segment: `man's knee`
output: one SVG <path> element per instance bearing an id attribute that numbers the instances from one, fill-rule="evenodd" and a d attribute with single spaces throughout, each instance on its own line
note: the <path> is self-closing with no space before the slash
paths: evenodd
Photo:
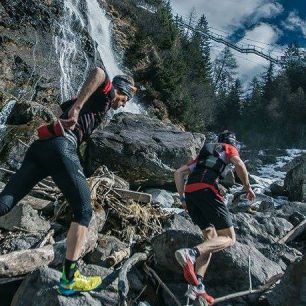
<path id="1" fill-rule="evenodd" d="M 216 230 L 214 226 L 212 225 L 206 228 L 202 231 L 203 233 L 203 235 L 206 240 L 210 240 L 216 238 L 218 235 Z"/>

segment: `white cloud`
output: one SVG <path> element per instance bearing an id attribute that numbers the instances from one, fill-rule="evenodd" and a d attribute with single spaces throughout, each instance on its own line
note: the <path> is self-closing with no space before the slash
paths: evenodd
<path id="1" fill-rule="evenodd" d="M 292 11 L 288 16 L 286 20 L 287 21 L 282 22 L 283 27 L 290 30 L 295 30 L 299 28 L 302 32 L 305 38 L 306 38 L 306 20 L 303 19 L 299 17 L 296 11 Z"/>
<path id="2" fill-rule="evenodd" d="M 194 7 L 198 18 L 204 13 L 211 28 L 220 29 L 228 33 L 232 33 L 236 30 L 244 27 L 245 22 L 250 25 L 257 24 L 252 30 L 246 32 L 240 42 L 245 45 L 249 44 L 261 46 L 267 53 L 271 47 L 266 44 L 276 44 L 278 39 L 282 34 L 279 29 L 266 23 L 262 23 L 256 24 L 263 18 L 269 18 L 274 17 L 283 12 L 284 8 L 281 4 L 267 0 L 219 0 L 215 1 L 209 0 L 171 0 L 172 5 L 174 12 L 180 15 L 187 16 Z M 270 63 L 265 59 L 253 54 L 242 54 L 233 50 L 233 54 L 235 55 L 239 66 L 238 71 L 238 76 L 245 85 L 257 75 L 263 72 Z M 211 57 L 213 61 L 225 46 L 211 41 Z M 258 41 L 256 42 L 245 40 L 245 38 Z M 212 29 L 213 33 L 218 31 Z"/>
<path id="3" fill-rule="evenodd" d="M 253 16 L 252 21 L 254 23 L 258 22 L 260 19 L 265 18 L 269 18 L 274 17 L 278 15 L 284 11 L 284 9 L 282 5 L 278 3 L 266 3 L 258 7 Z"/>
<path id="4" fill-rule="evenodd" d="M 278 3 L 272 3 L 268 0 L 217 0 L 218 2 L 207 0 L 171 0 L 171 2 L 174 12 L 180 15 L 187 16 L 191 11 L 194 8 L 198 17 L 199 17 L 204 13 L 210 26 L 220 28 L 227 31 L 231 30 L 232 31 L 242 26 L 244 21 L 250 18 L 255 23 L 262 18 L 266 18 L 275 16 L 283 11 L 283 7 Z M 217 3 L 222 2 L 219 6 Z"/>

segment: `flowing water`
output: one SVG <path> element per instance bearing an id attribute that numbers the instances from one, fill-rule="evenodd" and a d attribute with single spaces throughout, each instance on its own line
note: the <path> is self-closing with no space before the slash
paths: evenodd
<path id="1" fill-rule="evenodd" d="M 64 14 L 65 18 L 61 21 L 59 35 L 54 37 L 54 43 L 56 51 L 59 57 L 59 61 L 61 69 L 61 77 L 60 81 L 61 89 L 61 100 L 65 101 L 76 94 L 88 74 L 89 66 L 89 59 L 87 54 L 83 50 L 81 55 L 78 54 L 80 47 L 78 32 L 84 29 L 88 30 L 91 37 L 96 44 L 96 52 L 98 52 L 108 73 L 111 78 L 118 74 L 123 74 L 116 60 L 112 46 L 111 29 L 111 22 L 107 17 L 105 11 L 100 6 L 96 0 L 86 0 L 85 2 L 81 0 L 64 0 Z M 74 70 L 76 58 L 85 61 L 84 68 L 81 72 L 82 77 L 79 79 L 82 81 L 75 85 L 75 75 L 81 73 Z M 122 111 L 126 111 L 136 113 L 140 113 L 145 111 L 134 101 L 130 101 Z"/>
<path id="2" fill-rule="evenodd" d="M 15 100 L 11 100 L 3 107 L 0 113 L 0 140 L 1 142 L 4 136 L 5 136 L 6 124 L 8 118 L 16 102 Z"/>

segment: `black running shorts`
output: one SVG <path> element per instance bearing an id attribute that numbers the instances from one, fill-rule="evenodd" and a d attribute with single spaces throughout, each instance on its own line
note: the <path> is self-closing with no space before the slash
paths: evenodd
<path id="1" fill-rule="evenodd" d="M 232 222 L 230 214 L 228 209 L 224 202 L 219 199 L 212 190 L 208 189 L 202 189 L 200 190 L 185 194 L 187 207 L 189 214 L 191 217 L 192 221 L 196 224 L 203 230 L 210 226 L 210 225 L 214 225 L 217 230 L 228 228 L 232 226 Z"/>
<path id="2" fill-rule="evenodd" d="M 73 213 L 73 221 L 88 227 L 92 214 L 90 191 L 77 154 L 77 149 L 74 143 L 62 136 L 44 140 L 38 140 L 32 143 L 26 154 L 23 162 L 19 170 L 13 175 L 8 183 L 0 194 L 0 216 L 4 215 L 10 211 L 39 181 L 50 175 L 54 181 L 66 198 L 72 209 Z"/>

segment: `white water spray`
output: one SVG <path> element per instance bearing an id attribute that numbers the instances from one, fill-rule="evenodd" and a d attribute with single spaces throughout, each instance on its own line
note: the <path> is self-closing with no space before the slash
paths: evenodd
<path id="1" fill-rule="evenodd" d="M 63 2 L 64 18 L 60 22 L 59 36 L 54 36 L 54 40 L 55 50 L 59 57 L 59 61 L 61 72 L 60 80 L 61 100 L 62 102 L 70 98 L 76 94 L 76 90 L 73 86 L 72 80 L 76 77 L 75 74 L 75 69 L 73 69 L 74 63 L 78 50 L 77 37 L 78 33 L 73 30 L 73 27 L 77 22 L 81 28 L 87 27 L 85 21 L 80 13 L 78 7 L 81 0 L 65 0 Z M 85 60 L 86 64 L 85 63 L 86 68 L 82 72 L 82 76 L 87 75 L 89 66 L 89 63 L 85 52 L 82 50 L 82 60 Z"/>
<path id="2" fill-rule="evenodd" d="M 112 78 L 117 74 L 123 74 L 119 67 L 115 58 L 112 46 L 111 39 L 111 22 L 107 17 L 105 13 L 96 0 L 86 0 L 87 4 L 88 11 L 89 29 L 90 34 L 93 39 L 97 44 L 97 49 L 99 53 L 108 74 Z M 115 113 L 123 111 L 134 113 L 144 113 L 145 111 L 137 104 L 133 101 L 131 101 L 126 104 L 125 108 L 117 111 Z"/>
<path id="3" fill-rule="evenodd" d="M 6 128 L 6 123 L 8 119 L 9 115 L 11 112 L 13 108 L 16 103 L 16 100 L 11 100 L 3 107 L 0 113 L 0 129 L 2 129 Z"/>
<path id="4" fill-rule="evenodd" d="M 61 94 L 61 101 L 65 101 L 76 94 L 82 84 L 75 84 L 75 62 L 79 47 L 77 33 L 75 29 L 76 24 L 83 29 L 87 27 L 90 35 L 97 45 L 97 50 L 111 79 L 117 74 L 123 74 L 116 61 L 112 47 L 111 40 L 111 23 L 104 11 L 99 5 L 97 0 L 86 0 L 88 22 L 79 10 L 85 3 L 81 0 L 64 0 L 64 17 L 61 21 L 59 35 L 54 37 L 55 50 L 59 57 L 59 62 L 61 70 L 60 84 Z M 134 113 L 138 113 L 145 112 L 135 103 L 131 100 L 122 111 L 126 111 Z M 82 51 L 82 60 L 86 60 L 86 66 L 82 72 L 82 80 L 84 81 L 89 71 L 89 61 L 85 51 Z"/>
<path id="5" fill-rule="evenodd" d="M 0 141 L 2 141 L 5 136 L 5 131 L 7 126 L 6 123 L 11 112 L 16 103 L 16 100 L 10 100 L 2 109 L 0 113 Z"/>

